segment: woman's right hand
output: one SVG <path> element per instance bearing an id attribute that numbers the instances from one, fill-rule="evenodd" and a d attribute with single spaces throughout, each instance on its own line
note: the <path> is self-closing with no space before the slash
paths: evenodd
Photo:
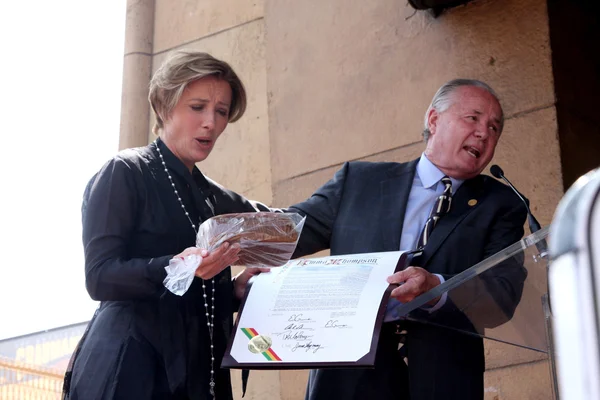
<path id="1" fill-rule="evenodd" d="M 239 244 L 235 244 L 231 246 L 227 241 L 211 252 L 207 250 L 194 247 L 187 248 L 181 253 L 175 256 L 175 258 L 184 258 L 189 255 L 195 254 L 203 258 L 199 266 L 196 270 L 195 275 L 203 279 L 210 279 L 229 266 L 235 263 L 239 259 L 238 254 L 240 250 Z"/>

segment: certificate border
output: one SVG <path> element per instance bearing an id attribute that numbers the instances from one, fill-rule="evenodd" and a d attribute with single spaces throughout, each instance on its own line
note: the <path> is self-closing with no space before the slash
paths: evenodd
<path id="1" fill-rule="evenodd" d="M 392 290 L 398 286 L 394 285 L 389 285 L 385 291 L 379 306 L 375 323 L 371 345 L 369 352 L 359 359 L 355 361 L 333 362 L 316 362 L 312 363 L 302 362 L 238 362 L 231 354 L 233 343 L 239 333 L 239 323 L 247 298 L 253 282 L 249 282 L 238 312 L 232 333 L 230 338 L 220 368 L 238 369 L 275 370 L 302 369 L 348 368 L 365 368 L 374 367 L 377 348 L 386 310 L 387 303 Z M 402 252 L 395 269 L 395 272 L 405 269 L 412 258 L 412 252 Z M 342 256 L 350 256 L 354 254 L 345 254 Z"/>

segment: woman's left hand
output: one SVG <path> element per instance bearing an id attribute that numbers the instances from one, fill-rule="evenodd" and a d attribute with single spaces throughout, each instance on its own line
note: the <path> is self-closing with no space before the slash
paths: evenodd
<path id="1" fill-rule="evenodd" d="M 261 267 L 259 268 L 246 268 L 235 277 L 234 284 L 234 293 L 237 299 L 242 299 L 245 292 L 248 281 L 254 276 L 264 272 L 269 272 L 271 268 Z"/>
<path id="2" fill-rule="evenodd" d="M 230 246 L 228 242 L 226 242 L 211 252 L 203 249 L 202 250 L 198 249 L 200 257 L 202 257 L 202 261 L 196 270 L 195 275 L 203 279 L 211 279 L 224 269 L 238 261 L 238 254 L 240 250 L 239 244 L 234 244 Z"/>

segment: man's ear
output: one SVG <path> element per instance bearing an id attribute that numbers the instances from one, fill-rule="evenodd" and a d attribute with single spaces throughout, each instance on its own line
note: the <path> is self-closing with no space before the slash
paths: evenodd
<path id="1" fill-rule="evenodd" d="M 434 135 L 437 127 L 437 122 L 439 117 L 439 113 L 433 108 L 431 108 L 428 112 L 427 118 L 428 124 L 428 128 L 431 135 Z"/>

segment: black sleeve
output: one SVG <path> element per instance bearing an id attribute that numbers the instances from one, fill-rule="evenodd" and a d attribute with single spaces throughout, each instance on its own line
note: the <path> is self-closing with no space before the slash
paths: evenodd
<path id="1" fill-rule="evenodd" d="M 137 167 L 129 164 L 123 159 L 115 158 L 106 164 L 88 184 L 84 196 L 82 211 L 86 287 L 92 299 L 101 301 L 141 299 L 160 295 L 164 289 L 162 282 L 167 274 L 164 268 L 172 257 L 172 254 L 157 258 L 129 258 L 127 251 L 129 239 L 134 232 L 140 199 L 140 193 L 143 189 L 141 173 Z"/>
<path id="2" fill-rule="evenodd" d="M 329 248 L 334 224 L 337 217 L 346 179 L 349 171 L 349 163 L 345 163 L 340 170 L 337 171 L 333 178 L 316 191 L 310 198 L 303 202 L 294 205 L 284 211 L 291 212 L 296 212 L 306 217 L 305 223 L 296 249 L 293 258 L 301 257 L 310 254 Z"/>

